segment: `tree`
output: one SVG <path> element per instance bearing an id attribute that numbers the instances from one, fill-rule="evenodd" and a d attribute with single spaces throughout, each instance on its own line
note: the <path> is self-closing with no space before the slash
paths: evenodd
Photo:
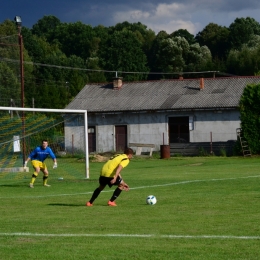
<path id="1" fill-rule="evenodd" d="M 80 22 L 75 22 L 77 23 L 65 23 L 61 24 L 55 28 L 55 39 L 51 42 L 56 42 L 60 44 L 60 48 L 65 54 L 67 56 L 75 55 L 82 58 L 86 60 L 90 56 L 93 51 L 93 47 L 94 45 L 94 51 L 96 51 L 95 46 L 95 44 L 93 45 L 93 38 L 95 35 L 93 30 L 91 26 L 90 25 L 86 25 Z"/>
<path id="2" fill-rule="evenodd" d="M 15 101 L 17 101 L 16 105 L 19 106 L 20 104 L 20 100 L 21 90 L 19 82 L 12 69 L 5 63 L 0 62 L 0 91 L 1 95 L 0 102 L 1 106 L 10 106 L 10 100 L 12 99 Z"/>
<path id="3" fill-rule="evenodd" d="M 88 75 L 89 77 L 89 81 L 92 82 L 105 82 L 106 80 L 106 78 L 103 71 L 102 70 L 99 65 L 99 58 L 97 57 L 89 57 L 86 62 L 86 65 L 88 69 L 92 70 L 93 71 L 89 71 Z"/>
<path id="4" fill-rule="evenodd" d="M 168 38 L 170 36 L 164 31 L 160 31 L 156 36 L 152 43 L 152 45 L 149 52 L 147 56 L 148 61 L 148 65 L 150 69 L 151 72 L 160 72 L 158 67 L 158 63 L 160 60 L 160 59 L 157 54 L 158 54 L 161 43 L 161 41 Z M 151 74 L 149 75 L 149 79 L 160 79 L 161 77 L 161 75 Z"/>
<path id="5" fill-rule="evenodd" d="M 25 83 L 26 86 L 25 91 L 25 95 L 28 102 L 33 98 L 35 99 L 35 104 L 39 107 L 43 107 L 64 108 L 69 102 L 84 86 L 88 80 L 87 72 L 85 71 L 86 67 L 85 61 L 81 58 L 74 55 L 68 57 L 59 49 L 60 45 L 56 43 L 48 43 L 45 37 L 41 37 L 32 34 L 29 30 L 25 30 L 25 45 L 28 49 L 31 56 L 34 60 L 34 62 L 43 64 L 39 66 L 35 64 L 33 67 L 33 73 L 30 78 L 26 78 Z M 54 93 L 47 98 L 47 96 L 52 89 Z"/>
<path id="6" fill-rule="evenodd" d="M 56 17 L 52 15 L 48 15 L 50 16 L 43 16 L 37 23 L 33 25 L 32 30 L 32 34 L 36 35 L 40 37 L 45 37 L 50 40 L 52 40 L 53 34 L 57 26 L 61 25 L 61 21 Z"/>
<path id="7" fill-rule="evenodd" d="M 125 22 L 116 24 L 114 27 L 111 27 L 109 28 L 112 33 L 113 33 L 116 31 L 122 31 L 127 30 L 133 32 L 141 44 L 144 52 L 147 54 L 149 50 L 151 47 L 152 43 L 155 38 L 155 32 L 150 29 L 147 28 L 147 26 L 139 22 L 135 23 L 130 23 L 126 21 Z"/>
<path id="8" fill-rule="evenodd" d="M 1 80 L 0 84 L 2 84 L 1 97 L 5 99 L 16 99 L 15 102 L 17 106 L 21 106 L 21 81 L 20 74 L 21 76 L 20 63 L 20 48 L 18 40 L 18 34 L 17 29 L 15 23 L 7 19 L 4 23 L 0 24 L 0 36 L 1 34 L 0 41 L 1 42 L 0 49 L 0 56 L 3 60 L 1 64 L 0 70 Z M 26 63 L 25 62 L 23 66 L 24 72 L 24 78 L 25 80 L 31 77 L 32 71 L 32 66 Z M 23 47 L 23 61 L 30 62 L 31 60 L 26 49 Z"/>
<path id="9" fill-rule="evenodd" d="M 210 23 L 200 32 L 196 35 L 196 39 L 201 46 L 206 45 L 209 49 L 211 52 L 213 59 L 217 59 L 221 60 L 222 59 L 226 59 L 226 57 L 230 48 L 229 41 L 228 42 L 229 33 L 229 29 L 225 27 L 212 23 Z"/>
<path id="10" fill-rule="evenodd" d="M 196 43 L 196 38 L 195 40 L 194 35 L 190 34 L 186 29 L 180 29 L 176 31 L 171 34 L 170 33 L 170 37 L 182 37 L 186 39 L 190 45 Z"/>
<path id="11" fill-rule="evenodd" d="M 148 72 L 147 61 L 146 56 L 142 50 L 142 46 L 140 42 L 136 37 L 136 36 L 133 32 L 126 30 L 121 31 L 116 31 L 108 37 L 107 41 L 103 43 L 101 47 L 99 52 L 100 62 L 100 67 L 106 70 L 113 71 L 122 71 L 126 81 L 138 80 L 145 79 L 147 74 L 139 73 L 138 72 Z M 136 74 L 133 73 L 129 74 L 125 72 L 137 72 Z M 108 80 L 112 80 L 109 77 Z"/>
<path id="12" fill-rule="evenodd" d="M 242 45 L 247 43 L 251 38 L 254 35 L 260 35 L 260 25 L 255 19 L 248 17 L 246 18 L 236 18 L 235 20 L 229 27 L 230 34 L 229 35 L 229 39 L 231 46 L 232 49 L 237 49 L 237 50 L 241 49 Z"/>
<path id="13" fill-rule="evenodd" d="M 157 55 L 158 64 L 158 68 L 161 72 L 170 73 L 182 72 L 184 68 L 185 64 L 183 53 L 187 53 L 189 48 L 189 45 L 186 39 L 182 37 L 175 37 L 171 38 L 163 39 L 160 44 Z"/>
<path id="14" fill-rule="evenodd" d="M 182 37 L 170 37 L 172 38 L 163 39 L 160 44 L 158 49 L 157 58 L 158 68 L 161 72 L 170 73 L 181 73 L 185 71 L 191 72 L 198 71 L 206 68 L 211 61 L 211 54 L 208 48 L 205 46 L 200 47 L 198 43 L 190 45 L 186 39 Z"/>
<path id="15" fill-rule="evenodd" d="M 249 44 L 244 44 L 240 50 L 234 50 L 236 49 L 231 50 L 228 56 L 227 61 L 227 69 L 228 73 L 234 74 L 237 75 L 247 75 L 251 76 L 258 73 L 260 69 L 260 43 L 257 44 L 257 40 L 256 42 L 249 42 Z"/>
<path id="16" fill-rule="evenodd" d="M 184 70 L 189 72 L 204 71 L 209 69 L 212 65 L 212 58 L 211 53 L 208 47 L 206 46 L 201 46 L 197 43 L 190 45 L 189 49 L 185 55 L 185 65 Z"/>
<path id="17" fill-rule="evenodd" d="M 244 136 L 247 140 L 252 153 L 260 153 L 260 116 L 259 118 L 260 112 L 260 87 L 259 83 L 258 85 L 251 84 L 251 85 L 246 86 L 241 97 L 239 105 L 240 111 L 240 115 L 242 131 Z"/>

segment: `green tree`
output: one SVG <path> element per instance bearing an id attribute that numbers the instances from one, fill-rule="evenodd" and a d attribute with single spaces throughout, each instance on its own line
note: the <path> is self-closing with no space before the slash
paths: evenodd
<path id="1" fill-rule="evenodd" d="M 46 54 L 48 52 L 45 47 L 45 46 L 49 45 L 45 37 L 41 37 L 33 34 L 32 31 L 32 30 L 23 27 L 22 30 L 22 31 L 24 46 L 32 60 L 35 62 L 41 62 L 43 58 Z"/>
<path id="2" fill-rule="evenodd" d="M 36 76 L 36 80 L 39 86 L 35 94 L 36 94 L 35 98 L 37 98 L 42 107 L 64 108 L 69 102 L 84 86 L 88 81 L 86 70 L 86 66 L 84 60 L 74 55 L 68 57 L 62 52 L 58 49 L 52 50 L 49 54 L 45 56 L 44 61 L 46 65 L 52 65 L 50 66 L 42 66 L 36 67 L 35 72 Z M 45 99 L 48 95 L 48 100 Z M 50 93 L 52 89 L 52 95 Z"/>
<path id="3" fill-rule="evenodd" d="M 185 68 L 184 66 L 185 71 L 192 71 L 190 72 L 199 71 L 204 71 L 209 69 L 212 65 L 212 58 L 211 53 L 208 47 L 206 46 L 201 46 L 197 43 L 190 45 L 189 49 L 185 55 L 185 64 L 186 62 Z"/>
<path id="4" fill-rule="evenodd" d="M 20 57 L 20 49 L 18 33 L 15 23 L 9 20 L 5 20 L 0 26 L 0 57 L 2 58 L 0 70 L 1 79 L 2 79 L 0 84 L 6 89 L 2 89 L 1 94 L 2 98 L 9 99 L 14 99 L 16 105 L 21 107 L 21 80 Z M 23 45 L 23 61 L 25 62 L 23 66 L 24 74 L 24 81 L 32 76 L 32 66 L 27 63 L 31 61 L 27 51 Z"/>
<path id="5" fill-rule="evenodd" d="M 251 76 L 259 72 L 260 68 L 260 43 L 258 43 L 255 47 L 256 41 L 255 43 L 249 42 L 249 45 L 246 44 L 242 46 L 243 47 L 239 50 L 235 50 L 235 49 L 231 50 L 228 56 L 227 61 L 227 69 L 228 73 L 234 74 L 237 75 L 247 75 Z"/>
<path id="6" fill-rule="evenodd" d="M 61 21 L 56 17 L 52 15 L 47 15 L 49 16 L 43 16 L 37 23 L 33 25 L 32 30 L 32 34 L 36 35 L 40 37 L 45 37 L 50 40 L 54 40 L 52 38 L 55 30 L 57 26 L 61 25 Z"/>
<path id="7" fill-rule="evenodd" d="M 56 42 L 60 44 L 60 48 L 65 54 L 67 56 L 75 55 L 82 58 L 86 60 L 89 56 L 90 57 L 93 51 L 96 51 L 95 46 L 96 48 L 95 41 L 93 43 L 93 39 L 95 36 L 94 31 L 90 25 L 86 25 L 80 22 L 74 23 L 63 23 L 56 27 L 54 31 L 53 41 L 51 42 Z"/>
<path id="8" fill-rule="evenodd" d="M 244 90 L 240 100 L 239 109 L 240 107 L 240 113 L 241 125 L 244 137 L 247 139 L 250 148 L 252 153 L 256 154 L 256 153 L 260 154 L 260 130 L 259 132 L 260 126 L 260 84 L 256 85 L 252 84 L 247 86 Z"/>
<path id="9" fill-rule="evenodd" d="M 260 35 L 260 25 L 255 19 L 248 17 L 246 18 L 236 18 L 235 20 L 229 27 L 230 34 L 229 35 L 229 39 L 231 46 L 232 49 L 237 49 L 239 50 L 242 46 L 242 45 L 247 43 L 251 38 L 254 35 Z"/>
<path id="10" fill-rule="evenodd" d="M 129 74 L 125 72 L 148 72 L 147 61 L 146 56 L 142 50 L 142 46 L 140 42 L 136 37 L 136 36 L 133 32 L 126 30 L 121 31 L 116 31 L 108 37 L 107 41 L 103 43 L 100 49 L 99 55 L 100 59 L 100 66 L 106 70 L 113 71 L 121 71 L 125 73 L 123 74 L 124 80 L 128 81 L 145 79 L 148 75 L 140 73 L 132 74 L 134 73 Z M 111 81 L 111 77 L 106 79 Z M 113 75 L 108 75 L 110 77 Z"/>
<path id="11" fill-rule="evenodd" d="M 37 35 L 33 35 L 29 30 L 25 31 L 25 45 L 28 49 L 31 56 L 34 60 L 36 62 L 33 67 L 33 73 L 30 79 L 26 78 L 26 98 L 29 103 L 31 99 L 34 98 L 36 107 L 47 107 L 64 108 L 69 102 L 84 86 L 88 80 L 85 61 L 81 58 L 74 55 L 68 57 L 60 50 L 60 46 L 57 42 L 49 43 L 45 37 L 38 37 Z M 50 95 L 46 101 L 46 94 L 48 94 L 51 88 L 55 94 Z"/>
<path id="12" fill-rule="evenodd" d="M 229 33 L 229 29 L 225 27 L 212 23 L 209 23 L 203 30 L 196 35 L 196 39 L 201 46 L 205 45 L 210 49 L 213 59 L 219 59 L 217 60 L 226 59 L 227 54 L 230 48 L 229 41 L 228 42 Z"/>
<path id="13" fill-rule="evenodd" d="M 196 40 L 193 34 L 191 34 L 185 29 L 180 29 L 176 31 L 171 34 L 170 33 L 170 37 L 182 37 L 186 39 L 190 45 L 193 44 L 197 43 L 196 42 Z"/>
<path id="14" fill-rule="evenodd" d="M 19 82 L 13 71 L 6 63 L 0 62 L 0 94 L 1 92 L 0 102 L 1 106 L 10 106 L 10 103 L 11 99 L 18 101 L 19 100 L 18 104 L 16 103 L 17 106 L 20 105 L 20 100 L 21 90 Z"/>
<path id="15" fill-rule="evenodd" d="M 101 69 L 99 65 L 99 58 L 97 57 L 89 57 L 86 62 L 87 69 L 88 68 L 90 71 L 88 73 L 89 78 L 89 82 L 94 82 L 92 83 L 101 82 L 99 83 L 107 81 L 103 71 Z"/>
<path id="16" fill-rule="evenodd" d="M 174 37 L 172 38 L 168 38 L 161 41 L 159 49 L 157 54 L 158 66 L 158 67 L 161 72 L 170 73 L 183 72 L 183 71 L 185 64 L 185 60 L 183 54 L 183 53 L 187 53 L 189 49 L 189 45 L 187 40 L 185 38 L 181 37 Z"/>
<path id="17" fill-rule="evenodd" d="M 67 81 L 66 88 L 67 86 L 68 96 L 66 96 L 70 99 L 69 101 L 75 97 L 79 92 L 85 86 L 87 82 L 90 82 L 90 73 L 86 71 L 87 67 L 85 62 L 82 58 L 75 55 L 72 55 L 66 59 L 66 63 L 64 63 L 64 65 L 75 69 L 71 69 L 65 70 L 65 75 L 64 80 L 66 84 Z"/>
<path id="18" fill-rule="evenodd" d="M 166 39 L 170 36 L 164 31 L 160 31 L 156 36 L 152 43 L 152 45 L 149 52 L 147 56 L 148 61 L 148 65 L 150 69 L 150 71 L 154 73 L 157 72 L 161 72 L 159 68 L 158 69 L 158 64 L 160 60 L 160 57 L 158 57 L 158 54 L 161 43 L 161 41 Z M 160 79 L 162 76 L 159 74 L 150 74 L 149 77 L 149 79 Z"/>
<path id="19" fill-rule="evenodd" d="M 170 37 L 172 38 L 163 39 L 160 43 L 158 50 L 157 57 L 157 61 L 158 67 L 161 72 L 170 73 L 181 73 L 185 71 L 193 72 L 202 70 L 207 68 L 208 65 L 211 61 L 211 54 L 209 49 L 205 46 L 200 47 L 198 43 L 190 45 L 186 39 L 182 37 Z"/>
<path id="20" fill-rule="evenodd" d="M 130 23 L 126 21 L 125 22 L 116 24 L 114 27 L 110 27 L 109 30 L 113 33 L 116 31 L 130 31 L 134 34 L 141 44 L 143 50 L 146 55 L 148 54 L 150 49 L 152 45 L 152 43 L 155 38 L 155 32 L 150 29 L 147 28 L 147 26 L 139 22 L 135 23 Z"/>

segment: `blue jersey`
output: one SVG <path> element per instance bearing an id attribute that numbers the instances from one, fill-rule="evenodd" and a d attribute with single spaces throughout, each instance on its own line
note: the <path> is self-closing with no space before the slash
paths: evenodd
<path id="1" fill-rule="evenodd" d="M 56 158 L 51 148 L 47 147 L 45 148 L 47 149 L 43 149 L 42 146 L 38 146 L 40 147 L 37 147 L 30 153 L 29 158 L 32 160 L 37 160 L 43 162 L 48 156 L 49 154 L 52 159 L 56 159 Z"/>

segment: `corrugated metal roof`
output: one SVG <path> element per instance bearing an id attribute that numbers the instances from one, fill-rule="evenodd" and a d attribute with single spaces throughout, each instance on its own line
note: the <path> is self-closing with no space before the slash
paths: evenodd
<path id="1" fill-rule="evenodd" d="M 134 82 L 124 82 L 122 88 L 117 90 L 113 89 L 112 83 L 108 84 L 86 85 L 75 98 L 66 108 L 69 109 L 77 109 L 88 110 L 88 112 L 106 112 L 127 111 L 150 110 L 174 110 L 197 109 L 238 108 L 239 101 L 245 87 L 249 84 L 260 84 L 260 77 L 230 77 L 226 78 L 204 78 L 204 89 L 200 91 L 200 79 L 169 80 Z"/>

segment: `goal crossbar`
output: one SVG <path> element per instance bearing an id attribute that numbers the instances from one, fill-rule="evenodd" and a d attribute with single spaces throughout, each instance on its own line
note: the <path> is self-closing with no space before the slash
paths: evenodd
<path id="1" fill-rule="evenodd" d="M 38 112 L 43 112 L 62 113 L 75 113 L 84 114 L 84 125 L 85 129 L 84 133 L 85 137 L 85 141 L 84 145 L 85 149 L 86 167 L 86 177 L 88 180 L 89 176 L 89 163 L 88 140 L 88 133 L 87 114 L 87 110 L 60 109 L 49 109 L 35 108 L 31 108 L 13 107 L 1 107 L 0 105 L 0 110 L 11 111 L 19 111 Z"/>

